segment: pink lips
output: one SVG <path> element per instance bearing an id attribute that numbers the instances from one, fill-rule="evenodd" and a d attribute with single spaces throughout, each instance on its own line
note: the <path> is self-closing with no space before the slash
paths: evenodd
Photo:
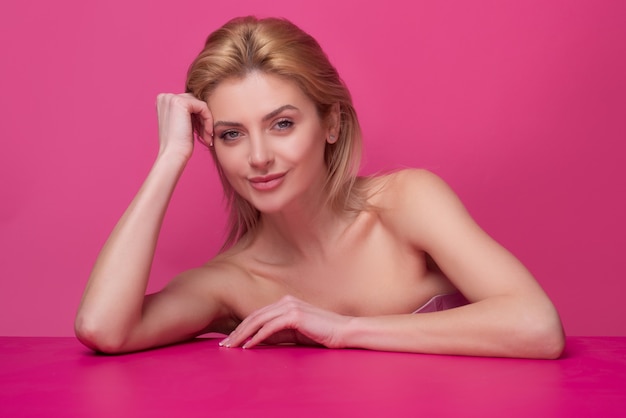
<path id="1" fill-rule="evenodd" d="M 277 173 L 275 174 L 271 174 L 266 176 L 262 176 L 254 177 L 248 179 L 252 187 L 257 190 L 266 191 L 272 190 L 279 186 L 283 181 L 286 173 Z"/>

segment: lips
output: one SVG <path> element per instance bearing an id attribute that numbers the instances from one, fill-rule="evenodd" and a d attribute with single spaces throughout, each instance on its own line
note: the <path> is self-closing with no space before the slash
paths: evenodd
<path id="1" fill-rule="evenodd" d="M 281 184 L 285 177 L 285 173 L 276 173 L 268 175 L 252 177 L 248 179 L 251 185 L 254 189 L 264 191 L 273 190 Z"/>

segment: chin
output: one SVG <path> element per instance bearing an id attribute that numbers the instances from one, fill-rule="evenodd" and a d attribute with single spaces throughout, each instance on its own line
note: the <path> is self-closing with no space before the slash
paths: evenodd
<path id="1" fill-rule="evenodd" d="M 253 196 L 247 201 L 258 210 L 262 214 L 274 214 L 282 212 L 286 212 L 290 210 L 290 208 L 294 208 L 294 203 L 297 199 L 290 199 L 286 196 L 278 194 L 273 195 Z"/>
<path id="2" fill-rule="evenodd" d="M 281 212 L 285 210 L 285 205 L 277 202 L 258 202 L 251 201 L 250 203 L 262 214 L 272 214 Z"/>

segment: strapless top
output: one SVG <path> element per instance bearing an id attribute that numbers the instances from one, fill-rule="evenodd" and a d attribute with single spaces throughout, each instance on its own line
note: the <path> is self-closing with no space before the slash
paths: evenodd
<path id="1" fill-rule="evenodd" d="M 448 294 L 443 294 L 437 295 L 433 297 L 421 307 L 413 312 L 414 314 L 421 313 L 425 313 L 441 311 L 465 305 L 470 302 L 459 292 Z"/>

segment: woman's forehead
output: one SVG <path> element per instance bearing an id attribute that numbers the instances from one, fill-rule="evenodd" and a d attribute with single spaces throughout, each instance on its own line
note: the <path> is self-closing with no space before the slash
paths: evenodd
<path id="1" fill-rule="evenodd" d="M 224 80 L 216 87 L 208 98 L 207 102 L 214 118 L 230 118 L 240 115 L 244 115 L 261 117 L 285 105 L 290 105 L 302 111 L 315 110 L 314 103 L 306 96 L 295 82 L 288 78 L 256 71 L 249 73 L 244 77 L 230 78 Z"/>

